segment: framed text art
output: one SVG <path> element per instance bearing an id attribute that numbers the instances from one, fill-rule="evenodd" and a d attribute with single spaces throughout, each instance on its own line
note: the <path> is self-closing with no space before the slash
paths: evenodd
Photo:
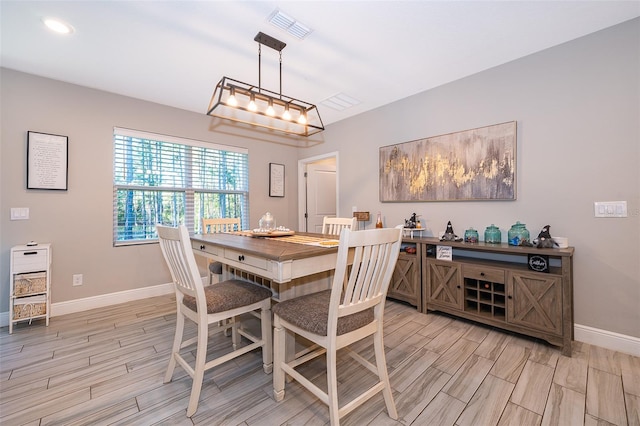
<path id="1" fill-rule="evenodd" d="M 382 147 L 379 152 L 379 196 L 381 202 L 446 201 L 481 200 L 516 200 L 516 121 L 504 123 Z"/>
<path id="2" fill-rule="evenodd" d="M 57 135 L 28 131 L 27 140 L 27 189 L 68 190 L 68 137 Z"/>
<path id="3" fill-rule="evenodd" d="M 269 163 L 269 197 L 284 197 L 285 177 L 285 166 L 282 164 L 273 163 Z"/>

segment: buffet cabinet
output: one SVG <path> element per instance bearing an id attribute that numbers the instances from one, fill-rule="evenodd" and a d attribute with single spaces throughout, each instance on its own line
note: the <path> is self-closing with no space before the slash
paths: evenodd
<path id="1" fill-rule="evenodd" d="M 403 240 L 404 248 L 400 251 L 387 294 L 387 297 L 403 301 L 415 307 L 422 312 L 422 302 L 420 280 L 420 275 L 421 271 L 420 262 L 421 257 L 420 253 L 421 245 L 410 242 L 405 244 L 405 242 L 411 240 Z M 406 248 L 414 248 L 416 252 L 407 251 Z"/>
<path id="2" fill-rule="evenodd" d="M 563 355 L 570 356 L 573 336 L 573 276 L 572 265 L 574 248 L 558 249 L 538 249 L 534 247 L 517 247 L 500 244 L 440 242 L 436 239 L 424 239 L 421 250 L 422 277 L 422 312 L 438 311 L 545 340 L 562 349 Z M 452 258 L 446 260 L 436 259 L 437 246 L 452 247 Z M 545 272 L 539 272 L 528 267 L 531 256 L 546 263 Z M 539 265 L 535 265 L 534 269 L 539 269 Z"/>
<path id="3" fill-rule="evenodd" d="M 47 243 L 33 246 L 19 245 L 11 248 L 10 269 L 10 296 L 9 319 L 9 333 L 12 334 L 14 324 L 20 321 L 31 321 L 35 319 L 45 319 L 46 325 L 49 326 L 50 310 L 51 266 L 51 244 Z"/>

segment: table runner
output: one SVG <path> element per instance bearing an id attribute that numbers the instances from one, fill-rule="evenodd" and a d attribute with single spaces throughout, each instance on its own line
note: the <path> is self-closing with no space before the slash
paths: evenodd
<path id="1" fill-rule="evenodd" d="M 271 238 L 286 242 L 300 244 L 317 246 L 322 247 L 335 247 L 339 245 L 339 240 L 334 237 L 330 236 L 319 236 L 301 235 L 295 234 L 290 236 L 270 237 L 258 237 L 261 238 Z M 253 236 L 251 231 L 238 231 L 233 234 L 251 237 Z"/>

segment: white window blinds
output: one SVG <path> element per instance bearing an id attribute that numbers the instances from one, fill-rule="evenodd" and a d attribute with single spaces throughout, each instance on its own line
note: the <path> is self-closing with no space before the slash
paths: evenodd
<path id="1" fill-rule="evenodd" d="M 173 226 L 184 224 L 193 232 L 200 232 L 202 217 L 241 217 L 244 229 L 248 226 L 248 202 L 249 194 L 248 171 L 248 153 L 246 149 L 221 145 L 122 128 L 114 128 L 114 244 L 119 245 L 154 241 L 158 238 L 154 226 L 158 223 Z"/>

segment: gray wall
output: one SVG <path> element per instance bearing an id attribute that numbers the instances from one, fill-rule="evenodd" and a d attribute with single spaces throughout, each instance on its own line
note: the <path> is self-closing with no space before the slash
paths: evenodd
<path id="1" fill-rule="evenodd" d="M 432 232 L 440 231 L 450 219 L 459 235 L 471 226 L 481 230 L 493 222 L 505 231 L 519 219 L 535 235 L 544 224 L 552 224 L 552 234 L 567 236 L 575 248 L 575 323 L 632 336 L 640 337 L 640 101 L 640 20 L 635 20 L 426 92 L 330 126 L 319 138 L 325 142 L 306 149 L 293 149 L 289 140 L 262 133 L 237 132 L 226 126 L 213 127 L 210 117 L 3 69 L 1 73 L 0 227 L 0 312 L 7 312 L 9 248 L 32 239 L 54 243 L 53 303 L 165 283 L 170 280 L 157 245 L 112 248 L 112 126 L 118 126 L 250 148 L 251 219 L 253 226 L 264 211 L 271 210 L 281 223 L 295 228 L 297 203 L 296 160 L 339 150 L 340 215 L 351 216 L 351 205 L 374 213 L 382 210 L 386 225 L 395 225 L 416 211 Z M 513 120 L 518 121 L 518 201 L 500 202 L 382 203 L 378 201 L 378 147 Z M 30 130 L 66 135 L 70 137 L 69 192 L 25 190 L 26 132 Z M 286 164 L 286 198 L 274 200 L 267 195 L 267 165 L 270 161 Z M 594 219 L 593 201 L 627 200 L 630 217 L 622 219 Z M 30 221 L 9 221 L 10 207 L 30 207 Z M 84 273 L 85 286 L 71 287 L 73 273 Z"/>
<path id="2" fill-rule="evenodd" d="M 469 226 L 482 231 L 493 222 L 502 229 L 504 238 L 509 227 L 518 220 L 525 224 L 534 237 L 545 224 L 551 224 L 552 235 L 567 236 L 575 250 L 574 269 L 575 323 L 640 338 L 640 20 L 637 19 L 397 102 L 330 126 L 325 133 L 326 145 L 299 152 L 302 158 L 333 151 L 340 151 L 340 215 L 351 215 L 352 205 L 363 211 L 382 212 L 387 227 L 400 223 L 413 212 L 420 214 L 427 228 L 434 233 L 444 229 L 448 220 L 452 221 L 455 231 L 461 236 Z M 378 152 L 379 147 L 513 120 L 518 120 L 517 172 L 518 192 L 516 201 L 403 203 L 380 203 L 378 199 Z M 629 217 L 622 219 L 594 218 L 593 201 L 627 200 Z"/>
<path id="3" fill-rule="evenodd" d="M 56 303 L 171 282 L 158 244 L 121 247 L 112 247 L 113 152 L 113 126 L 122 127 L 249 148 L 250 176 L 250 219 L 252 227 L 256 227 L 260 216 L 270 210 L 282 225 L 296 224 L 297 183 L 296 178 L 297 156 L 295 148 L 279 142 L 279 138 L 260 132 L 241 131 L 239 136 L 228 135 L 229 127 L 225 125 L 209 128 L 217 122 L 203 113 L 198 114 L 5 69 L 0 69 L 1 87 L 1 136 L 0 269 L 1 312 L 8 312 L 9 276 L 9 256 L 11 247 L 31 240 L 53 243 L 52 302 Z M 26 136 L 28 130 L 69 136 L 69 191 L 26 190 Z M 268 198 L 268 162 L 285 163 L 286 181 L 285 198 Z M 10 221 L 10 207 L 30 207 L 30 219 L 25 221 Z M 84 286 L 72 287 L 72 274 L 84 274 Z M 210 95 L 203 93 L 203 111 Z M 268 138 L 272 143 L 255 137 Z"/>

